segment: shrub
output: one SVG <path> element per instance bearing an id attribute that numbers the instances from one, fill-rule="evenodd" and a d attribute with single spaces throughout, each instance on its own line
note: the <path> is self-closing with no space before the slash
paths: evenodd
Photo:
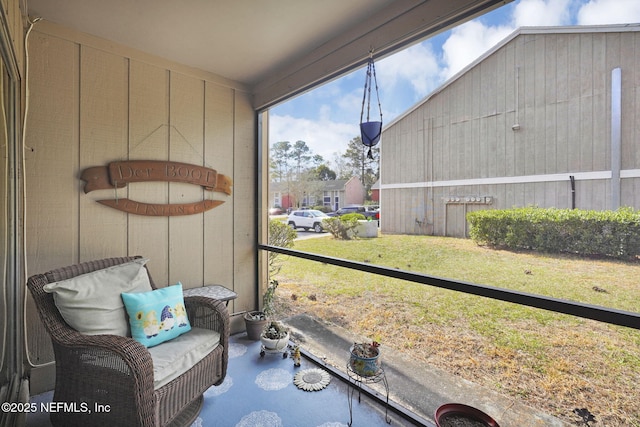
<path id="1" fill-rule="evenodd" d="M 294 240 L 297 236 L 297 232 L 280 220 L 276 219 L 269 220 L 268 229 L 268 244 L 274 246 L 286 248 L 290 248 L 294 245 Z M 281 269 L 281 263 L 276 262 L 278 257 L 280 254 L 276 252 L 269 252 L 268 258 L 269 272 L 271 276 L 275 274 Z"/>
<path id="2" fill-rule="evenodd" d="M 622 208 L 616 211 L 604 211 L 557 209 L 544 209 L 532 207 L 503 210 L 487 210 L 471 212 L 467 216 L 470 226 L 470 238 L 478 244 L 515 249 L 529 249 L 546 252 L 565 252 L 586 255 L 600 255 L 618 258 L 630 258 L 640 255 L 640 213 L 630 208 Z"/>
<path id="3" fill-rule="evenodd" d="M 355 220 L 356 222 L 359 220 L 365 220 L 366 218 L 363 214 L 357 213 L 351 213 L 343 215 L 339 218 L 344 222 L 349 222 Z"/>
<path id="4" fill-rule="evenodd" d="M 359 219 L 365 219 L 364 215 L 357 213 L 353 213 L 349 214 L 346 214 L 340 217 L 332 217 L 323 219 L 323 228 L 331 233 L 336 239 L 345 240 L 349 240 L 353 237 L 357 237 L 356 227 L 357 228 Z"/>

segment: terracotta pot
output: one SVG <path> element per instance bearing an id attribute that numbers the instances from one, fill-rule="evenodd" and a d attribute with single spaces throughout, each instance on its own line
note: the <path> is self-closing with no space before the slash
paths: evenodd
<path id="1" fill-rule="evenodd" d="M 251 319 L 251 315 L 259 313 L 260 312 L 249 312 L 244 315 L 245 325 L 248 339 L 255 341 L 259 340 L 262 332 L 268 321 L 267 319 L 263 319 L 257 320 Z"/>
<path id="2" fill-rule="evenodd" d="M 484 426 L 489 427 L 499 427 L 499 424 L 495 420 L 485 413 L 476 408 L 467 405 L 456 403 L 448 403 L 443 405 L 442 405 L 436 409 L 434 417 L 437 427 L 446 427 L 450 424 L 446 420 L 453 417 L 463 417 L 476 422 L 484 423 Z"/>

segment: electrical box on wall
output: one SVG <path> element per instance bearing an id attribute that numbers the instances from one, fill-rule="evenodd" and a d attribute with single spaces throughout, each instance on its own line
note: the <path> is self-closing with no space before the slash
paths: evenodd
<path id="1" fill-rule="evenodd" d="M 449 196 L 444 198 L 445 204 L 483 204 L 485 205 L 492 204 L 493 200 L 493 196 Z"/>

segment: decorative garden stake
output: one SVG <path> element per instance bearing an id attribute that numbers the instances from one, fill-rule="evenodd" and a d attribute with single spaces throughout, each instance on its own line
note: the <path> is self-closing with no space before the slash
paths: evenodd
<path id="1" fill-rule="evenodd" d="M 362 143 L 369 148 L 367 156 L 369 159 L 373 159 L 371 148 L 379 142 L 382 128 L 382 111 L 379 97 L 378 88 L 373 57 L 373 49 L 370 52 L 365 81 L 363 98 L 360 121 L 361 139 Z M 380 121 L 370 121 L 371 87 L 375 84 L 376 95 L 378 103 L 380 116 Z M 367 115 L 366 122 L 363 122 L 365 104 L 366 102 Z"/>

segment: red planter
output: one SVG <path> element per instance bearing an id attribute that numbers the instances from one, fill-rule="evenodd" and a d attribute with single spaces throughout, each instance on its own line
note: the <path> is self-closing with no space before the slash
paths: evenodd
<path id="1" fill-rule="evenodd" d="M 499 424 L 495 420 L 485 413 L 473 407 L 467 405 L 455 403 L 450 403 L 439 406 L 436 410 L 434 418 L 437 426 L 440 427 L 447 427 L 448 423 L 446 421 L 447 417 L 462 416 L 474 421 L 483 423 L 487 427 L 499 427 Z"/>

